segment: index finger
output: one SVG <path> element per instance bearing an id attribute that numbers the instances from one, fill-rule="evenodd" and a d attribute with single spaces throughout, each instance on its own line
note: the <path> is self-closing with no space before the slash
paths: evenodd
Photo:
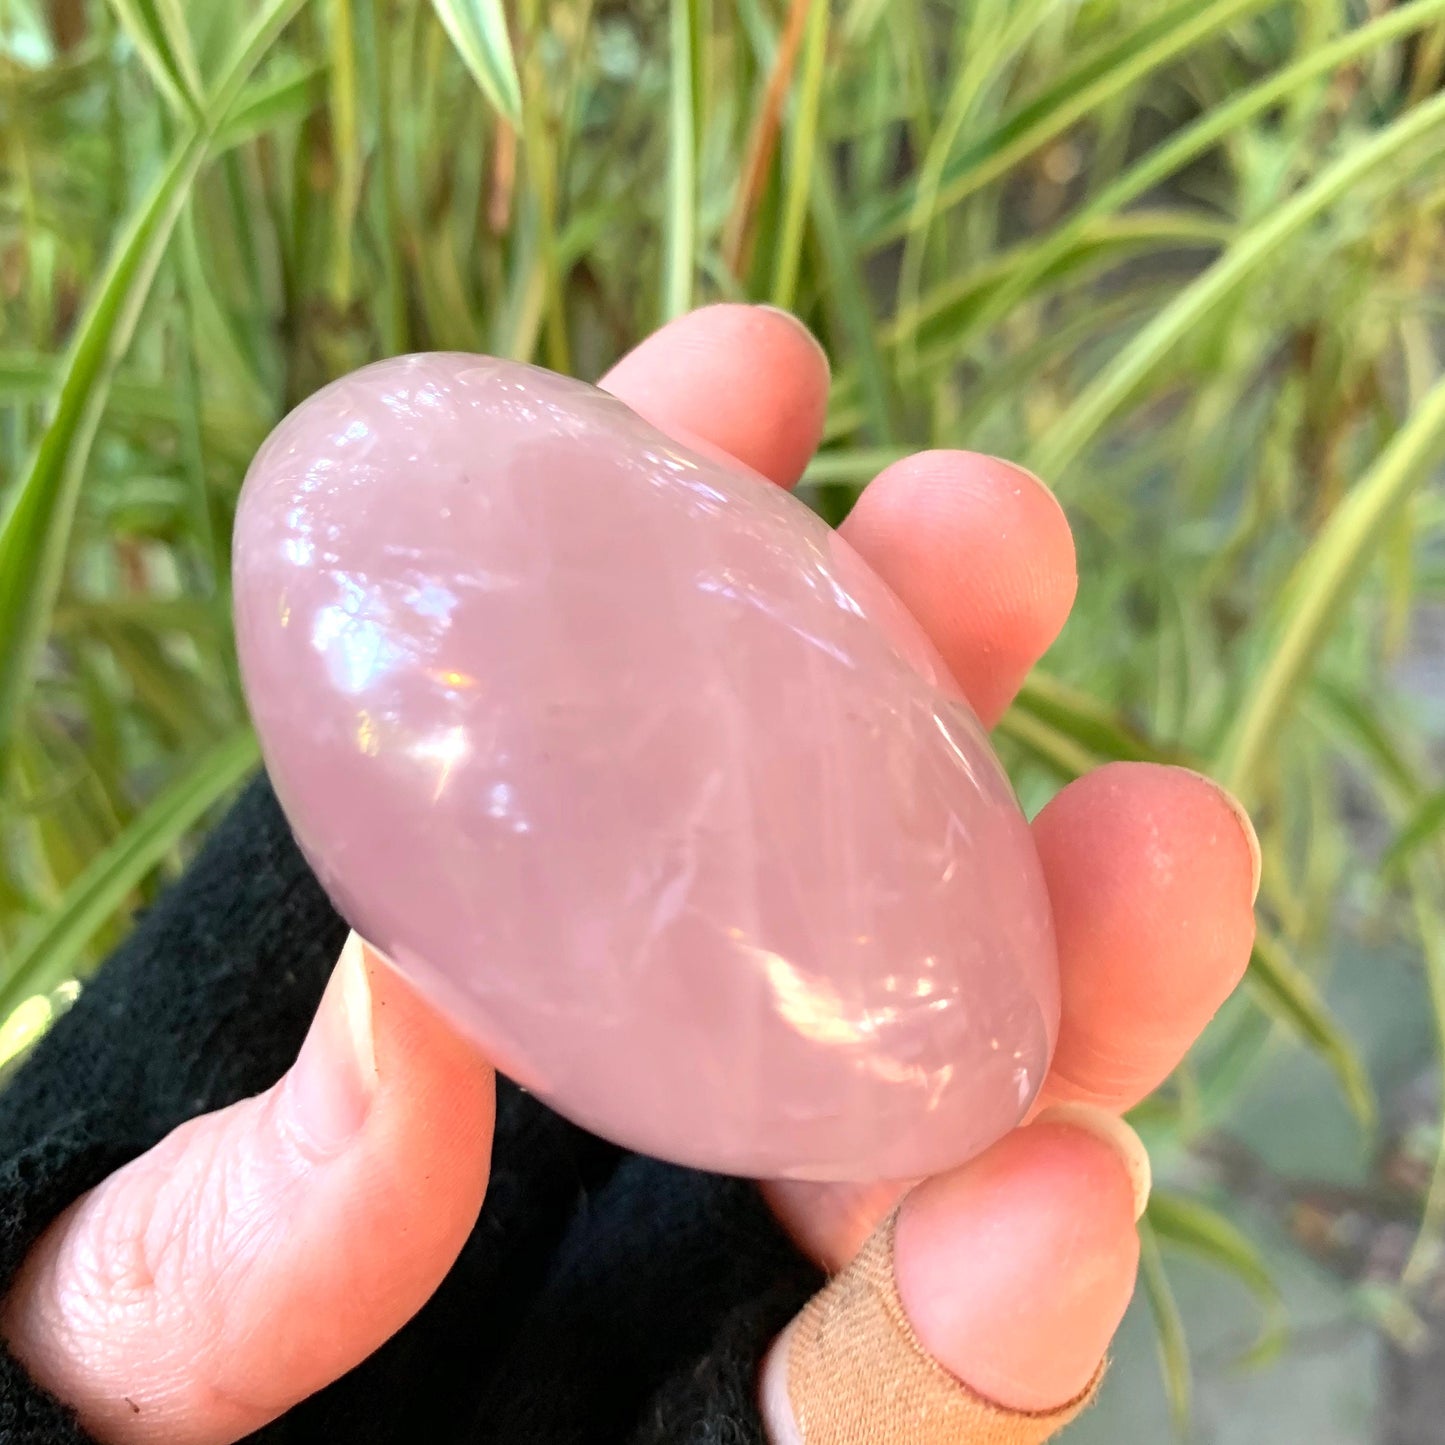
<path id="1" fill-rule="evenodd" d="M 796 317 L 771 307 L 723 303 L 693 311 L 660 328 L 619 361 L 599 383 L 666 434 L 714 455 L 720 452 L 787 488 L 797 483 L 821 439 L 830 379 L 823 348 Z"/>

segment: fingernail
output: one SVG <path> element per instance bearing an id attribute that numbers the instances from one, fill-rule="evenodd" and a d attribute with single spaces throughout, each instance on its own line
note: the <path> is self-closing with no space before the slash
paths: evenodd
<path id="1" fill-rule="evenodd" d="M 757 309 L 778 316 L 786 321 L 810 343 L 830 375 L 832 370 L 830 359 L 821 341 L 797 315 L 781 307 L 768 303 L 759 303 Z"/>
<path id="2" fill-rule="evenodd" d="M 318 1157 L 336 1154 L 359 1132 L 367 1117 L 377 1083 L 371 991 L 365 945 L 354 932 L 347 940 L 295 1065 L 288 1074 L 285 1086 L 291 1114 L 301 1138 Z"/>
<path id="3" fill-rule="evenodd" d="M 1252 869 L 1252 885 L 1251 902 L 1256 901 L 1260 890 L 1263 863 L 1261 845 L 1253 822 L 1242 803 L 1216 780 L 1201 772 L 1190 770 L 1215 790 L 1221 800 L 1237 820 L 1250 852 Z"/>
<path id="4" fill-rule="evenodd" d="M 920 1343 L 937 1361 L 972 1390 L 1007 1410 L 1040 1412 L 1054 1410 L 1081 1395 L 1095 1378 L 1130 1300 L 1137 1271 L 1139 1241 L 1133 1218 L 1133 1182 L 1121 1165 L 1116 1145 L 1090 1130 L 1034 1127 L 1017 1131 L 967 1166 L 919 1186 L 902 1205 L 897 1226 L 894 1265 L 900 1300 Z"/>
<path id="5" fill-rule="evenodd" d="M 1010 471 L 1021 475 L 1052 494 L 1052 489 L 1036 473 L 1017 462 L 1010 459 L 992 454 L 984 454 L 986 459 L 996 463 Z"/>
<path id="6" fill-rule="evenodd" d="M 1133 1191 L 1135 1221 L 1141 1220 L 1147 1207 L 1152 1188 L 1152 1165 L 1146 1147 L 1134 1129 L 1120 1116 L 1090 1105 L 1076 1103 L 1054 1106 L 1042 1111 L 1031 1121 L 1033 1126 L 1053 1124 L 1081 1130 L 1103 1141 L 1116 1151 L 1127 1172 Z"/>

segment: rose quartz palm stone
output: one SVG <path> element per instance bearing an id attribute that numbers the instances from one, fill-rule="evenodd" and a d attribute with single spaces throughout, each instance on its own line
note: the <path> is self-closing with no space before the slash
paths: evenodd
<path id="1" fill-rule="evenodd" d="M 236 520 L 235 599 L 244 682 L 271 776 L 300 845 L 344 917 L 479 1044 L 499 1068 L 581 1124 L 640 1151 L 748 1176 L 859 1180 L 921 1176 L 966 1159 L 1015 1125 L 1037 1091 L 1055 1039 L 1059 1001 L 1054 939 L 1040 865 L 1024 818 L 982 730 L 920 626 L 843 540 L 793 496 L 748 470 L 676 444 L 606 393 L 536 368 L 448 353 L 386 360 L 325 388 L 280 424 L 251 467 Z"/>

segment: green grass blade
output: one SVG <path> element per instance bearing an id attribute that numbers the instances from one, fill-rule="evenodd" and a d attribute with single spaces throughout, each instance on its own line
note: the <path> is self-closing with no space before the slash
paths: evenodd
<path id="1" fill-rule="evenodd" d="M 856 368 L 868 432 L 875 443 L 885 444 L 900 436 L 903 432 L 892 378 L 883 356 L 879 338 L 879 328 L 853 230 L 842 210 L 832 170 L 827 164 L 821 164 L 813 171 L 810 209 L 814 235 L 823 261 L 828 305 L 835 311 L 841 332 L 845 336 Z"/>
<path id="2" fill-rule="evenodd" d="M 197 128 L 182 138 L 123 233 L 76 329 L 62 366 L 52 416 L 29 463 L 11 491 L 10 505 L 0 525 L 0 778 L 5 774 L 10 744 L 59 591 L 80 487 L 116 367 L 130 342 L 170 238 L 207 151 L 210 135 L 225 120 L 256 64 L 304 0 L 269 0 L 244 32 Z"/>
<path id="3" fill-rule="evenodd" d="M 233 737 L 210 752 L 154 800 L 85 869 L 66 892 L 60 906 L 24 944 L 0 981 L 0 1019 L 28 996 L 47 992 L 71 976 L 89 941 L 111 919 L 137 887 L 219 800 L 227 796 L 257 764 L 259 752 L 249 729 Z"/>
<path id="4" fill-rule="evenodd" d="M 1041 11 L 1051 6 L 1054 0 L 1021 0 L 1017 3 L 974 6 L 961 41 L 962 64 L 958 66 L 937 124 L 919 167 L 897 291 L 900 311 L 914 305 L 921 294 L 923 269 L 933 219 L 939 214 L 939 190 L 954 150 L 990 88 L 1014 63 L 1016 50 L 1038 30 Z"/>
<path id="5" fill-rule="evenodd" d="M 669 166 L 666 199 L 662 285 L 662 319 L 673 319 L 691 308 L 693 295 L 697 217 L 697 146 L 694 77 L 696 71 L 694 49 L 697 40 L 692 0 L 670 0 Z"/>
<path id="6" fill-rule="evenodd" d="M 1008 117 L 999 127 L 953 159 L 936 185 L 936 203 L 918 217 L 916 183 L 903 188 L 863 231 L 868 249 L 875 249 L 903 236 L 911 225 L 954 205 L 999 178 L 1089 114 L 1111 103 L 1140 80 L 1251 13 L 1264 9 L 1273 0 L 1180 0 L 1102 52 L 1088 57 L 1040 96 Z"/>
<path id="7" fill-rule="evenodd" d="M 812 0 L 804 42 L 801 86 L 791 121 L 782 223 L 777 248 L 772 294 L 772 304 L 789 311 L 795 308 L 812 177 L 819 160 L 819 123 L 829 25 L 829 0 Z"/>
<path id="8" fill-rule="evenodd" d="M 153 633 L 177 632 L 194 636 L 209 649 L 217 645 L 227 626 L 221 615 L 210 600 L 189 596 L 170 598 L 137 596 L 91 600 L 68 599 L 55 609 L 54 623 L 57 630 L 63 632 L 70 629 L 103 626 L 110 623 L 129 623 Z"/>
<path id="9" fill-rule="evenodd" d="M 1151 1197 L 1147 1217 L 1160 1243 L 1186 1251 L 1236 1278 L 1258 1301 L 1265 1315 L 1260 1336 L 1246 1358 L 1256 1364 L 1277 1354 L 1283 1344 L 1287 1323 L 1280 1289 L 1256 1245 L 1226 1217 L 1199 1201 L 1169 1191 L 1155 1190 Z"/>
<path id="10" fill-rule="evenodd" d="M 177 290 L 182 318 L 182 334 L 178 359 L 180 407 L 179 441 L 189 492 L 191 526 L 196 540 L 209 565 L 206 586 L 212 597 L 221 595 L 230 559 L 228 541 L 223 537 L 209 485 L 203 429 L 202 364 L 197 338 L 195 295 L 204 285 L 198 267 L 190 265 L 190 247 L 178 247 Z M 194 232 L 194 216 L 186 213 L 181 220 L 181 233 Z"/>
<path id="11" fill-rule="evenodd" d="M 966 334 L 974 334 L 1004 316 L 1042 280 L 1087 244 L 1088 235 L 1105 220 L 1179 173 L 1223 140 L 1316 80 L 1418 30 L 1445 13 L 1445 0 L 1414 0 L 1344 34 L 1333 42 L 1310 50 L 1299 59 L 1217 105 L 1142 158 L 1016 259 L 1012 258 L 1002 277 L 986 287 L 967 316 Z M 920 306 L 916 318 L 900 312 L 899 328 L 920 324 L 941 308 L 957 309 L 959 283 L 953 282 L 942 297 Z M 1165 212 L 1177 224 L 1207 225 L 1207 219 Z M 960 337 L 956 324 L 952 341 L 959 345 Z"/>
<path id="12" fill-rule="evenodd" d="M 891 442 L 903 432 L 895 392 L 880 342 L 880 328 L 863 270 L 852 219 L 845 216 L 830 157 L 824 152 L 811 173 L 810 216 L 819 263 L 818 283 L 824 302 L 851 354 L 862 416 L 859 424 L 872 442 L 882 445 Z M 749 28 L 749 36 L 759 68 L 767 74 L 775 61 L 776 39 L 759 26 Z"/>
<path id="13" fill-rule="evenodd" d="M 1192 1369 L 1189 1346 L 1183 1318 L 1163 1261 L 1156 1232 L 1147 1217 L 1140 1225 L 1140 1279 L 1155 1325 L 1163 1381 L 1175 1430 L 1181 1438 L 1187 1434 L 1192 1411 Z"/>
<path id="14" fill-rule="evenodd" d="M 1420 808 L 1425 790 L 1420 781 L 1418 766 L 1369 697 L 1328 678 L 1320 678 L 1309 699 L 1313 709 L 1319 711 L 1321 724 L 1348 750 L 1359 751 L 1363 774 L 1372 778 L 1387 793 L 1399 794 L 1408 808 Z"/>
<path id="15" fill-rule="evenodd" d="M 0 353 L 0 401 L 9 404 L 24 403 L 42 399 L 53 390 L 56 367 L 53 358 L 27 352 L 10 351 Z"/>
<path id="16" fill-rule="evenodd" d="M 902 446 L 883 448 L 842 448 L 818 453 L 806 470 L 803 486 L 825 486 L 847 484 L 860 488 L 875 477 L 879 472 L 913 454 L 912 449 Z"/>
<path id="17" fill-rule="evenodd" d="M 1424 799 L 1401 828 L 1381 860 L 1380 871 L 1384 876 L 1399 875 L 1424 846 L 1436 840 L 1445 828 L 1445 790 L 1440 790 Z"/>
<path id="18" fill-rule="evenodd" d="M 332 192 L 332 238 L 330 273 L 330 291 L 333 302 L 343 308 L 352 300 L 353 286 L 352 268 L 355 245 L 354 232 L 361 198 L 364 155 L 360 131 L 360 86 L 358 72 L 355 20 L 351 0 L 329 0 L 327 11 L 331 78 L 329 87 L 331 133 L 335 170 Z"/>
<path id="19" fill-rule="evenodd" d="M 1087 746 L 1048 720 L 1031 714 L 1027 709 L 1015 706 L 1000 721 L 996 730 L 999 736 L 1009 739 L 1063 782 L 1069 782 L 1094 769 L 1104 760 Z"/>
<path id="20" fill-rule="evenodd" d="M 1057 421 L 1030 461 L 1031 468 L 1044 476 L 1059 477 L 1170 354 L 1260 267 L 1279 255 L 1284 245 L 1364 179 L 1387 168 L 1400 152 L 1445 122 L 1445 93 L 1439 94 L 1352 146 L 1304 188 L 1253 226 L 1212 266 L 1187 288 L 1129 343 Z"/>
<path id="21" fill-rule="evenodd" d="M 457 51 L 484 95 L 500 115 L 515 128 L 520 129 L 522 120 L 522 99 L 517 62 L 508 29 L 506 14 L 501 0 L 433 0 L 434 9 Z"/>
<path id="22" fill-rule="evenodd" d="M 199 101 L 206 91 L 190 30 L 183 0 L 147 0 L 155 18 L 154 22 L 157 29 L 165 38 L 169 55 L 179 77 L 189 94 Z"/>
<path id="23" fill-rule="evenodd" d="M 1221 759 L 1220 777 L 1248 806 L 1258 794 L 1260 775 L 1284 721 L 1309 676 L 1341 610 L 1359 580 L 1393 513 L 1408 498 L 1430 459 L 1445 445 L 1445 383 L 1443 379 L 1427 394 L 1372 467 L 1335 510 L 1301 562 L 1288 589 L 1266 662 L 1259 670 Z M 1434 103 L 1445 116 L 1445 95 Z"/>
<path id="24" fill-rule="evenodd" d="M 195 121 L 199 119 L 201 107 L 201 81 L 184 23 L 172 6 L 156 0 L 107 0 L 119 24 L 133 44 L 153 83 L 173 114 Z"/>
<path id="25" fill-rule="evenodd" d="M 405 255 L 407 240 L 407 226 L 400 203 L 401 187 L 398 173 L 399 121 L 396 98 L 397 77 L 405 68 L 389 44 L 376 47 L 376 77 L 377 173 L 381 214 L 382 287 L 380 292 L 381 342 L 385 354 L 396 355 L 410 350 L 410 321 L 405 283 Z M 373 35 L 382 35 L 385 15 L 391 12 L 388 0 L 370 0 L 370 19 Z"/>
<path id="26" fill-rule="evenodd" d="M 62 380 L 53 416 L 26 471 L 21 476 L 0 529 L 0 776 L 4 775 L 7 749 L 58 594 L 81 482 L 117 361 L 129 341 L 204 152 L 204 138 L 194 133 L 180 142 L 126 231 L 78 329 L 62 368 Z"/>
<path id="27" fill-rule="evenodd" d="M 106 644 L 117 666 L 126 678 L 134 699 L 135 711 L 154 729 L 169 751 L 178 753 L 199 745 L 205 737 L 215 735 L 218 720 L 213 707 L 209 707 L 199 679 L 192 670 L 178 664 L 159 638 L 132 624 L 111 619 L 97 620 L 94 625 L 95 636 Z"/>
<path id="28" fill-rule="evenodd" d="M 1257 937 L 1246 982 L 1249 994 L 1267 1016 L 1284 1025 L 1330 1067 L 1354 1116 L 1365 1129 L 1373 1128 L 1377 1115 L 1374 1093 L 1367 1071 L 1352 1041 L 1331 1013 L 1311 979 L 1290 958 L 1279 941 L 1263 929 Z"/>
<path id="29" fill-rule="evenodd" d="M 273 73 L 247 87 L 215 137 L 213 153 L 230 150 L 276 128 L 298 123 L 325 101 L 327 65 L 316 63 L 279 65 Z"/>
<path id="30" fill-rule="evenodd" d="M 1015 708 L 1051 726 L 1093 755 L 1108 760 L 1178 761 L 1153 744 L 1117 712 L 1090 695 L 1065 684 L 1042 669 L 1035 669 L 1026 680 L 1015 701 Z"/>
<path id="31" fill-rule="evenodd" d="M 1045 241 L 1005 250 L 934 287 L 915 303 L 901 308 L 887 331 L 889 341 L 896 345 L 907 342 L 956 356 L 962 344 L 1025 298 L 1036 294 L 1046 284 L 1059 282 L 1086 283 L 1092 276 L 1112 269 L 1136 255 L 1157 256 L 1173 248 L 1222 248 L 1236 238 L 1237 227 L 1214 218 L 1170 209 L 1140 210 L 1121 216 L 1094 214 L 1077 224 L 1069 223 L 1050 233 Z"/>
<path id="32" fill-rule="evenodd" d="M 205 127 L 212 136 L 231 115 L 254 70 L 270 49 L 278 36 L 305 5 L 306 0 L 265 0 L 240 36 L 220 73 L 220 78 L 211 93 L 205 109 Z"/>
<path id="33" fill-rule="evenodd" d="M 559 372 L 571 371 L 565 275 L 559 246 L 560 156 L 550 112 L 547 75 L 540 49 L 534 45 L 525 58 L 521 135 L 529 184 L 522 201 L 528 243 L 513 247 L 509 311 L 520 319 L 532 314 L 533 297 L 540 306 L 538 316 L 544 329 L 546 365 Z M 536 345 L 530 322 L 516 330 L 512 354 L 530 360 Z M 463 289 L 460 273 L 456 274 L 458 293 Z"/>
<path id="34" fill-rule="evenodd" d="M 174 387 L 153 381 L 138 381 L 131 376 L 117 375 L 112 381 L 110 415 L 138 426 L 161 425 L 175 429 L 180 423 L 180 404 Z M 55 393 L 61 368 L 54 358 L 0 352 L 0 404 L 42 402 Z M 255 417 L 233 406 L 221 407 L 208 403 L 203 413 L 203 426 L 208 446 L 243 466 L 250 458 L 249 441 L 259 442 Z"/>

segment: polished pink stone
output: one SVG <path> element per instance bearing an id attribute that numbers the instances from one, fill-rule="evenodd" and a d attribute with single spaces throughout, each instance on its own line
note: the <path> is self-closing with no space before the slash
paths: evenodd
<path id="1" fill-rule="evenodd" d="M 753 473 L 678 446 L 606 393 L 538 369 L 450 353 L 388 360 L 331 385 L 295 411 L 265 444 L 247 479 L 236 525 L 235 606 L 245 684 L 271 775 L 301 845 L 345 918 L 474 1037 L 503 1071 L 594 1131 L 655 1155 L 743 1175 L 862 1179 L 920 1176 L 963 1160 L 1015 1125 L 1037 1090 L 1053 1045 L 1059 1004 L 1052 926 L 1040 866 L 1026 823 L 982 730 L 916 622 L 855 553 L 798 500 Z"/>

